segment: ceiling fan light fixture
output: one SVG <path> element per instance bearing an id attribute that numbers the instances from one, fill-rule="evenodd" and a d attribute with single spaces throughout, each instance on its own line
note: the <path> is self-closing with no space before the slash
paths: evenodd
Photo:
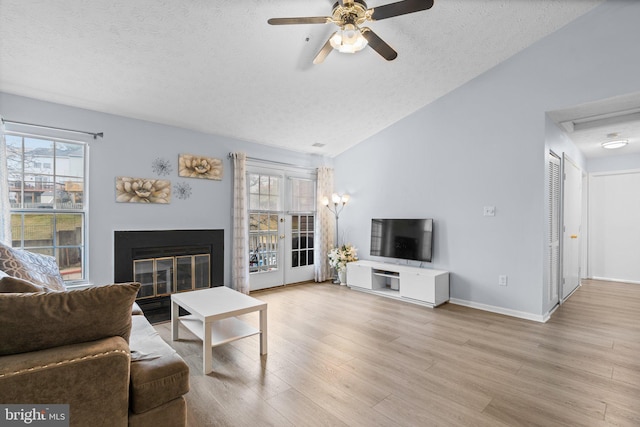
<path id="1" fill-rule="evenodd" d="M 628 140 L 624 139 L 618 139 L 620 140 L 615 140 L 607 141 L 602 143 L 601 146 L 606 149 L 614 149 L 621 148 L 627 145 L 628 144 Z"/>
<path id="2" fill-rule="evenodd" d="M 359 51 L 366 47 L 368 42 L 363 36 L 360 30 L 354 24 L 347 24 L 339 30 L 331 37 L 330 42 L 332 47 L 342 53 L 354 53 Z"/>

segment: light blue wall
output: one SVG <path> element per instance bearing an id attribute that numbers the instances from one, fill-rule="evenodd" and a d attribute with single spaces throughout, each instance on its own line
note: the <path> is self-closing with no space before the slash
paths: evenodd
<path id="1" fill-rule="evenodd" d="M 430 267 L 451 271 L 451 296 L 461 301 L 498 308 L 504 311 L 540 317 L 547 311 L 543 301 L 545 277 L 545 156 L 547 129 L 545 112 L 640 90 L 640 58 L 637 54 L 640 37 L 640 2 L 615 0 L 606 3 L 456 90 L 335 158 L 336 189 L 352 194 L 352 200 L 340 219 L 340 229 L 345 231 L 346 239 L 359 247 L 360 258 L 369 258 L 370 218 L 375 217 L 433 217 L 435 221 L 435 258 Z M 483 206 L 496 206 L 496 217 L 483 217 Z M 499 274 L 509 275 L 508 287 L 497 286 Z"/>
<path id="2" fill-rule="evenodd" d="M 96 284 L 113 282 L 113 231 L 118 230 L 193 229 L 225 229 L 225 264 L 224 279 L 226 284 L 230 283 L 230 237 L 232 210 L 232 165 L 226 154 L 233 151 L 244 151 L 249 156 L 261 159 L 292 163 L 301 166 L 314 167 L 329 161 L 322 158 L 213 135 L 112 115 L 0 93 L 0 113 L 4 119 L 95 132 L 104 132 L 104 137 L 90 142 L 90 207 L 89 224 L 90 248 L 89 255 L 90 281 Z M 192 187 L 192 196 L 186 200 L 181 200 L 173 195 L 170 205 L 158 205 L 115 203 L 115 176 L 129 176 L 147 178 L 160 178 L 152 170 L 152 161 L 157 158 L 164 158 L 172 161 L 173 173 L 167 177 L 172 183 L 185 182 Z M 178 157 L 179 153 L 194 154 L 224 159 L 224 175 L 222 181 L 179 178 L 177 170 Z"/>

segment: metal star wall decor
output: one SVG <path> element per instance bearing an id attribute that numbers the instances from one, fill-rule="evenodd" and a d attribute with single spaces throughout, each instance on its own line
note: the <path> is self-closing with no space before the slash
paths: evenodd
<path id="1" fill-rule="evenodd" d="M 192 189 L 191 187 L 188 183 L 180 182 L 179 182 L 175 185 L 174 190 L 174 195 L 179 199 L 184 200 L 189 199 L 192 193 Z"/>
<path id="2" fill-rule="evenodd" d="M 173 168 L 170 161 L 166 159 L 162 158 L 156 158 L 152 164 L 152 170 L 158 175 L 162 176 L 166 176 L 170 174 L 173 170 Z"/>

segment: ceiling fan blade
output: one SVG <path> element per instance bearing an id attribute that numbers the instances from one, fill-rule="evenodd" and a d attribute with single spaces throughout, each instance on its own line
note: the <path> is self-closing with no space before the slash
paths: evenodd
<path id="1" fill-rule="evenodd" d="M 331 22 L 331 17 L 293 17 L 291 18 L 274 18 L 268 19 L 268 23 L 272 25 L 284 25 L 307 24 L 325 24 Z"/>
<path id="2" fill-rule="evenodd" d="M 333 50 L 333 48 L 330 43 L 331 38 L 337 33 L 337 31 L 332 34 L 321 49 L 316 56 L 313 61 L 314 64 L 321 64 L 332 50 Z"/>
<path id="3" fill-rule="evenodd" d="M 429 9 L 434 5 L 434 0 L 405 0 L 398 2 L 372 8 L 373 11 L 371 17 L 372 20 L 380 20 L 411 13 Z"/>
<path id="4" fill-rule="evenodd" d="M 394 60 L 397 56 L 397 52 L 371 30 L 367 26 L 361 29 L 362 36 L 367 40 L 370 47 L 388 61 Z"/>

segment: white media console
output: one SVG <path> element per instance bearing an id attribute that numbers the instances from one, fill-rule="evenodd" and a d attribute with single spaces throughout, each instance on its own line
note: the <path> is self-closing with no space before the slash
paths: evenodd
<path id="1" fill-rule="evenodd" d="M 347 263 L 347 285 L 351 288 L 405 301 L 432 307 L 437 306 L 449 300 L 449 272 L 403 265 L 365 260 Z"/>

